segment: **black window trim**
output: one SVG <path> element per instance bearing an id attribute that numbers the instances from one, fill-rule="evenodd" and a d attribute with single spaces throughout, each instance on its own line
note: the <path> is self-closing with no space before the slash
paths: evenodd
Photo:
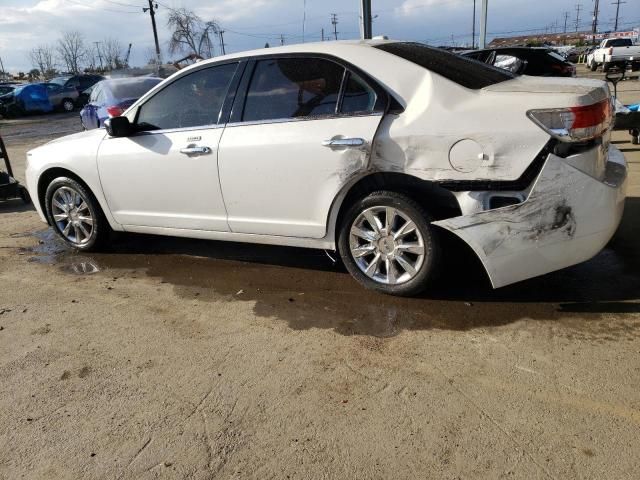
<path id="1" fill-rule="evenodd" d="M 201 125 L 189 127 L 180 127 L 164 129 L 148 130 L 139 130 L 132 134 L 131 137 L 141 135 L 164 134 L 177 132 L 224 128 L 226 123 L 224 122 L 226 109 L 231 107 L 227 104 L 230 100 L 232 102 L 237 90 L 238 85 L 243 75 L 247 63 L 246 58 L 237 58 L 213 63 L 207 63 L 189 70 L 182 75 L 178 76 L 153 94 L 136 107 L 132 124 L 134 128 L 137 124 L 140 112 L 140 108 L 159 93 L 163 91 L 177 81 L 187 76 L 205 69 L 234 64 L 238 65 L 233 75 L 226 95 L 224 99 L 215 124 Z"/>
<path id="2" fill-rule="evenodd" d="M 333 55 L 314 52 L 292 52 L 290 53 L 278 53 L 258 55 L 246 57 L 249 61 L 235 96 L 232 108 L 226 124 L 227 127 L 243 126 L 278 123 L 283 123 L 367 116 L 378 116 L 383 115 L 388 111 L 391 104 L 391 98 L 388 92 L 368 74 L 350 63 Z M 328 114 L 290 118 L 267 119 L 263 120 L 247 121 L 242 120 L 247 97 L 248 88 L 255 71 L 256 65 L 259 60 L 265 60 L 272 58 L 316 58 L 331 61 L 344 69 L 335 113 Z M 373 111 L 354 112 L 344 113 L 338 112 L 341 106 L 346 81 L 350 72 L 356 73 L 376 94 L 376 102 Z"/>

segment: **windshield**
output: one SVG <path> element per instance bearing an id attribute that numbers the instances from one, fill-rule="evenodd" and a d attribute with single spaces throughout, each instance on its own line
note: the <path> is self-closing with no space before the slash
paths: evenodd
<path id="1" fill-rule="evenodd" d="M 53 83 L 62 86 L 66 85 L 64 84 L 72 77 L 57 77 L 50 80 L 49 79 L 49 83 Z"/>
<path id="2" fill-rule="evenodd" d="M 162 81 L 162 79 L 150 78 L 135 78 L 137 79 L 132 79 L 112 81 L 107 81 L 104 85 L 109 89 L 110 89 L 113 95 L 117 99 L 139 98 L 140 97 L 156 85 Z"/>
<path id="3" fill-rule="evenodd" d="M 450 53 L 441 49 L 429 47 L 420 43 L 408 42 L 379 44 L 376 48 L 398 56 L 446 78 L 464 87 L 472 89 L 481 89 L 514 78 L 513 74 L 478 61 Z"/>

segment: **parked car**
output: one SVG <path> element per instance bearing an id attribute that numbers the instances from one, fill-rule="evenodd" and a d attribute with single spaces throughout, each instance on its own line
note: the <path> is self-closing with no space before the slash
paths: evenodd
<path id="1" fill-rule="evenodd" d="M 603 40 L 597 49 L 593 50 L 587 58 L 587 64 L 592 71 L 596 71 L 599 66 L 602 66 L 603 71 L 607 72 L 611 68 L 616 66 L 622 69 L 626 69 L 635 70 L 640 68 L 640 45 L 634 45 L 632 39 L 628 38 L 612 38 Z"/>
<path id="2" fill-rule="evenodd" d="M 547 47 L 500 47 L 500 48 L 477 50 L 464 52 L 462 55 L 506 70 L 518 75 L 544 76 L 565 77 L 576 77 L 576 66 L 564 59 L 562 55 Z"/>
<path id="3" fill-rule="evenodd" d="M 77 100 L 79 95 L 77 91 L 74 87 L 69 85 L 64 86 L 54 83 L 47 82 L 42 84 L 46 87 L 50 103 L 54 109 L 62 110 L 68 112 L 75 110 L 75 103 Z"/>
<path id="4" fill-rule="evenodd" d="M 12 85 L 0 85 L 0 96 L 2 96 L 10 93 L 14 91 L 16 87 Z"/>
<path id="5" fill-rule="evenodd" d="M 462 238 L 478 256 L 496 288 L 585 261 L 601 250 L 615 232 L 623 211 L 627 168 L 623 155 L 608 139 L 612 119 L 610 91 L 604 82 L 586 79 L 517 77 L 510 72 L 421 44 L 381 40 L 290 45 L 223 56 L 194 64 L 160 83 L 119 116 L 105 120 L 105 127 L 59 139 L 28 152 L 26 179 L 38 213 L 67 244 L 82 252 L 99 248 L 109 241 L 110 230 L 337 250 L 350 273 L 366 287 L 394 295 L 415 295 L 435 279 L 439 264 L 449 248 L 443 228 Z"/>
<path id="6" fill-rule="evenodd" d="M 49 100 L 46 87 L 42 84 L 27 84 L 18 86 L 8 93 L 4 95 L 0 96 L 0 115 L 5 116 L 18 116 L 26 113 L 39 112 L 43 113 L 52 111 L 53 108 Z"/>
<path id="7" fill-rule="evenodd" d="M 57 77 L 50 80 L 47 82 L 59 85 L 64 89 L 68 88 L 72 88 L 76 91 L 78 95 L 85 90 L 100 81 L 106 79 L 103 76 L 94 74 L 82 74 L 78 75 L 70 75 Z"/>
<path id="8" fill-rule="evenodd" d="M 139 98 L 145 93 L 162 81 L 164 79 L 152 77 L 138 77 L 136 78 L 124 78 L 101 81 L 93 86 L 88 102 L 80 112 L 80 116 L 82 125 L 85 130 L 102 127 L 106 119 L 120 115 Z"/>

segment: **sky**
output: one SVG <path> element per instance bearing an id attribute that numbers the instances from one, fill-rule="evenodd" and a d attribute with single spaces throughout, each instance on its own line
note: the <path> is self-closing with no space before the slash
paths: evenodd
<path id="1" fill-rule="evenodd" d="M 130 65 L 144 65 L 154 46 L 150 15 L 141 10 L 148 0 L 0 0 L 0 57 L 6 71 L 15 73 L 32 69 L 28 53 L 38 45 L 55 43 L 63 32 L 73 30 L 82 32 L 88 44 L 108 38 L 116 38 L 124 45 L 132 44 Z M 227 53 L 280 44 L 280 34 L 288 44 L 320 40 L 323 27 L 326 38 L 333 38 L 332 13 L 337 13 L 338 39 L 358 38 L 359 0 L 159 0 L 156 18 L 163 60 L 176 59 L 182 55 L 168 53 L 166 49 L 170 33 L 166 25 L 167 15 L 171 8 L 186 8 L 193 11 L 206 21 L 215 20 L 223 27 Z M 372 0 L 374 19 L 374 35 L 386 35 L 393 39 L 420 41 L 436 45 L 468 44 L 471 40 L 473 0 Z M 581 3 L 580 30 L 589 30 L 594 0 L 489 0 L 488 31 L 490 37 L 549 30 L 555 22 L 557 31 L 564 30 L 564 13 L 568 12 L 568 30 L 575 29 L 577 3 Z M 628 29 L 640 26 L 640 0 L 627 0 L 620 6 L 621 28 Z M 612 29 L 615 12 L 614 0 L 602 0 L 600 11 L 602 30 Z M 481 0 L 477 0 L 478 32 Z"/>

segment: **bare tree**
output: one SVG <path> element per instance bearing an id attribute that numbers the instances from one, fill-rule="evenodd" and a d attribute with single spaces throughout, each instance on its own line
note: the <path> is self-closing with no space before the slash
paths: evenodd
<path id="1" fill-rule="evenodd" d="M 54 47 L 50 45 L 41 45 L 31 50 L 30 55 L 32 66 L 39 71 L 39 73 L 45 80 L 50 78 L 56 74 L 55 63 L 54 59 L 55 53 Z"/>
<path id="2" fill-rule="evenodd" d="M 168 27 L 173 31 L 169 43 L 169 49 L 170 53 L 182 52 L 185 53 L 192 53 L 204 58 L 209 58 L 215 56 L 214 44 L 210 36 L 215 36 L 220 30 L 218 24 L 214 21 L 205 22 L 197 15 L 193 11 L 182 8 L 176 10 L 172 10 L 169 16 L 167 23 Z"/>
<path id="3" fill-rule="evenodd" d="M 58 41 L 57 50 L 59 57 L 66 66 L 68 72 L 76 74 L 80 72 L 82 64 L 88 54 L 85 44 L 83 35 L 77 31 L 69 31 L 64 33 Z"/>
<path id="4" fill-rule="evenodd" d="M 101 51 L 105 69 L 120 69 L 125 67 L 125 54 L 123 45 L 117 39 L 109 38 L 105 38 L 101 43 Z"/>
<path id="5" fill-rule="evenodd" d="M 155 47 L 148 47 L 145 52 L 145 57 L 147 60 L 147 65 L 158 65 L 158 59 L 156 53 Z"/>

